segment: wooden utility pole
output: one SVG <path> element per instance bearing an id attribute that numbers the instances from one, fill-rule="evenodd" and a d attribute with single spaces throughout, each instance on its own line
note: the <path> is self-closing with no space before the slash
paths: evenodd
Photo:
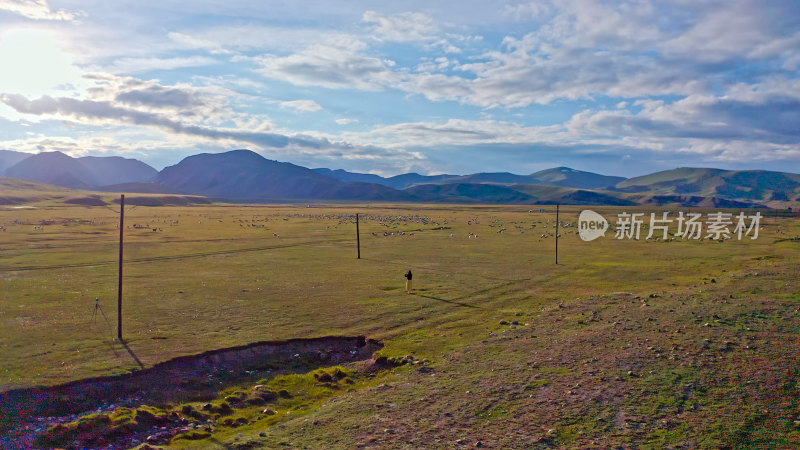
<path id="1" fill-rule="evenodd" d="M 556 230 L 555 235 L 555 263 L 557 266 L 558 262 L 558 249 L 559 227 L 559 208 L 560 204 L 557 204 L 556 217 L 556 222 L 555 226 Z"/>
<path id="2" fill-rule="evenodd" d="M 119 262 L 118 266 L 119 270 L 118 275 L 118 325 L 117 329 L 118 339 L 122 342 L 122 303 L 123 281 L 123 241 L 124 219 L 124 210 L 125 206 L 124 201 L 125 197 L 122 193 L 120 200 L 119 250 Z"/>
<path id="3" fill-rule="evenodd" d="M 356 217 L 356 222 L 357 242 L 357 258 L 360 259 L 360 242 L 359 221 L 359 215 L 357 212 Z"/>

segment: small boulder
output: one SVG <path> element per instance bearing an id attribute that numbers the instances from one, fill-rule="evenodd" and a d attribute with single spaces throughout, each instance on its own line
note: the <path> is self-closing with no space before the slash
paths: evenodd
<path id="1" fill-rule="evenodd" d="M 282 398 L 288 399 L 293 397 L 286 389 L 278 391 L 278 396 Z"/>

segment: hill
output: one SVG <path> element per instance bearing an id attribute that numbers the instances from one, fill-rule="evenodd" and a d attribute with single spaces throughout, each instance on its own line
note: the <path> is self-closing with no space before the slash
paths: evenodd
<path id="1" fill-rule="evenodd" d="M 545 170 L 528 175 L 519 175 L 507 172 L 483 172 L 466 175 L 452 175 L 448 174 L 436 175 L 421 175 L 417 173 L 408 173 L 386 178 L 375 175 L 350 172 L 339 169 L 335 170 L 321 168 L 314 171 L 344 181 L 357 181 L 381 184 L 396 189 L 406 189 L 415 185 L 434 184 L 545 184 L 585 189 L 599 189 L 612 186 L 624 180 L 624 177 L 609 176 L 562 167 Z"/>
<path id="2" fill-rule="evenodd" d="M 435 184 L 443 182 L 450 179 L 457 178 L 459 175 L 449 175 L 445 174 L 439 175 L 421 175 L 417 173 L 407 173 L 386 178 L 382 184 L 384 184 L 395 189 L 404 189 L 419 184 Z"/>
<path id="3" fill-rule="evenodd" d="M 434 184 L 416 185 L 405 190 L 420 198 L 430 201 L 480 203 L 531 203 L 535 201 L 534 197 L 507 186 L 487 184 L 454 183 L 456 184 Z"/>
<path id="4" fill-rule="evenodd" d="M 131 183 L 146 182 L 152 180 L 158 172 L 152 167 L 142 162 L 135 159 L 124 158 L 119 156 L 103 157 L 86 156 L 86 157 L 77 158 L 79 162 L 90 171 L 94 179 L 97 184 L 94 186 L 101 186 L 125 183 Z"/>
<path id="5" fill-rule="evenodd" d="M 321 174 L 316 171 L 289 163 L 269 160 L 249 150 L 236 150 L 217 154 L 201 154 L 188 157 L 177 164 L 166 168 L 157 175 L 155 182 L 183 192 L 213 197 L 237 200 L 271 200 L 275 201 L 317 199 L 346 200 L 375 200 L 402 201 L 412 199 L 410 195 L 377 184 L 361 183 L 344 183 L 336 179 Z"/>
<path id="6" fill-rule="evenodd" d="M 603 189 L 624 181 L 624 177 L 602 175 L 600 174 L 572 169 L 567 167 L 558 167 L 556 168 L 548 169 L 534 173 L 530 176 L 537 180 L 537 184 L 544 184 L 586 189 Z"/>
<path id="7" fill-rule="evenodd" d="M 10 167 L 23 160 L 33 155 L 32 154 L 26 153 L 7 150 L 0 150 L 0 175 L 4 174 L 5 170 Z"/>
<path id="8" fill-rule="evenodd" d="M 657 195 L 673 195 L 715 197 L 732 200 L 740 200 L 748 202 L 797 201 L 800 197 L 800 174 L 758 170 L 734 171 L 706 168 L 679 168 L 625 180 L 616 184 L 612 189 L 623 192 L 638 193 L 646 192 Z"/>
<path id="9" fill-rule="evenodd" d="M 4 151 L 0 156 L 0 165 L 14 162 L 2 172 L 7 176 L 34 181 L 70 188 L 87 189 L 104 185 L 149 181 L 158 173 L 155 169 L 140 161 L 117 156 L 107 157 L 88 157 L 74 158 L 61 152 L 44 152 L 33 155 L 17 152 Z"/>
<path id="10" fill-rule="evenodd" d="M 54 185 L 71 188 L 85 189 L 98 184 L 93 173 L 77 160 L 61 152 L 42 152 L 22 160 L 4 171 L 7 176 Z"/>
<path id="11" fill-rule="evenodd" d="M 350 172 L 340 169 L 335 170 L 323 168 L 312 169 L 317 173 L 345 182 L 355 182 L 384 184 L 385 178 L 378 175 Z"/>

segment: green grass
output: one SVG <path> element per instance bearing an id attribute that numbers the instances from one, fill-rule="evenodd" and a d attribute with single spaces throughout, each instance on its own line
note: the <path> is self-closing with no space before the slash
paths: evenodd
<path id="1" fill-rule="evenodd" d="M 460 438 L 501 447 L 526 447 L 548 443 L 570 447 L 596 444 L 709 447 L 735 439 L 797 442 L 787 399 L 734 376 L 745 373 L 767 386 L 796 377 L 779 370 L 797 355 L 798 295 L 796 275 L 800 260 L 797 241 L 776 241 L 800 234 L 797 220 L 768 218 L 758 241 L 614 241 L 613 234 L 589 243 L 579 240 L 574 227 L 563 229 L 559 245 L 559 265 L 554 265 L 554 239 L 539 236 L 553 227 L 554 213 L 529 213 L 527 207 L 422 205 L 231 206 L 135 207 L 126 213 L 125 248 L 124 333 L 130 352 L 115 341 L 118 219 L 110 208 L 39 204 L 39 209 L 0 210 L 0 220 L 9 230 L 0 234 L 0 385 L 3 389 L 64 382 L 85 377 L 122 373 L 178 356 L 258 341 L 329 335 L 365 335 L 385 342 L 382 354 L 391 357 L 413 356 L 431 361 L 432 374 L 407 365 L 339 389 L 318 386 L 312 374 L 285 375 L 266 382 L 299 394 L 280 403 L 277 414 L 203 438 L 209 446 L 251 440 L 259 446 L 351 447 L 360 444 L 379 446 L 445 446 Z M 353 213 L 361 212 L 362 259 L 356 259 Z M 757 421 L 753 411 L 734 408 L 743 398 L 769 413 Z M 402 273 L 414 270 L 415 296 L 404 293 Z M 580 207 L 560 208 L 563 221 L 575 223 Z M 610 218 L 618 212 L 650 209 L 591 207 Z M 684 399 L 687 378 L 701 386 Z M 96 296 L 106 316 L 92 318 Z M 397 435 L 424 429 L 401 443 Z M 725 341 L 736 341 L 729 352 L 718 351 Z M 32 228 L 45 222 L 43 232 Z M 711 338 L 708 350 L 700 343 Z"/>

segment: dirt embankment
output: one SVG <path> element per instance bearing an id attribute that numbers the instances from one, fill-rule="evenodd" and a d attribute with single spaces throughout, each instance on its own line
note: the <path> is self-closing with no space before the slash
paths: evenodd
<path id="1" fill-rule="evenodd" d="M 247 378 L 262 376 L 266 373 L 295 372 L 307 371 L 319 367 L 369 359 L 383 344 L 378 341 L 359 337 L 329 337 L 260 342 L 242 346 L 215 350 L 195 355 L 175 358 L 146 369 L 123 375 L 85 379 L 55 386 L 13 390 L 0 393 L 0 438 L 0 445 L 5 440 L 29 434 L 31 425 L 45 418 L 64 417 L 110 407 L 144 404 L 160 404 L 179 401 L 201 401 L 215 397 L 221 389 Z"/>

